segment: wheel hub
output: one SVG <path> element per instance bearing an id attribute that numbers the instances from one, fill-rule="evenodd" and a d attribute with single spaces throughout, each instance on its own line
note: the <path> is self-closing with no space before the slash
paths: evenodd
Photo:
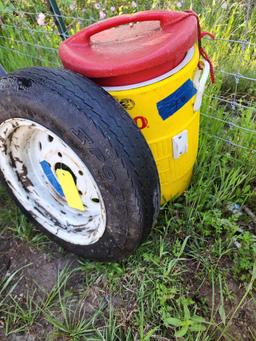
<path id="1" fill-rule="evenodd" d="M 43 226 L 50 232 L 68 242 L 83 245 L 89 245 L 98 241 L 105 231 L 106 221 L 106 212 L 103 200 L 98 186 L 89 170 L 78 156 L 66 143 L 55 134 L 39 124 L 29 120 L 15 118 L 3 122 L 0 126 L 0 167 L 7 182 L 14 194 L 24 207 Z M 77 204 L 72 205 L 75 197 Z"/>

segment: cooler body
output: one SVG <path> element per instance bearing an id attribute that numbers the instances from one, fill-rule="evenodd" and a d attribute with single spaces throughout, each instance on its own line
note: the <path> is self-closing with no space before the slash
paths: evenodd
<path id="1" fill-rule="evenodd" d="M 126 110 L 140 129 L 148 143 L 155 159 L 160 179 L 162 203 L 169 200 L 173 197 L 181 194 L 188 186 L 191 179 L 193 167 L 196 159 L 198 148 L 199 124 L 199 112 L 194 112 L 194 104 L 197 90 L 193 82 L 199 59 L 199 54 L 197 44 L 188 51 L 188 61 L 184 60 L 178 71 L 174 70 L 172 74 L 161 80 L 153 80 L 144 84 L 143 83 L 120 87 L 107 87 L 105 88 Z"/>

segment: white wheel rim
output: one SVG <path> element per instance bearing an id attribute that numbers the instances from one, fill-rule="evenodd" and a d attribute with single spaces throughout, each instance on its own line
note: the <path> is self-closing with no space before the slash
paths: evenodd
<path id="1" fill-rule="evenodd" d="M 0 168 L 7 183 L 15 196 L 25 209 L 45 228 L 51 233 L 63 240 L 72 244 L 85 245 L 89 245 L 98 241 L 102 236 L 105 230 L 106 224 L 106 212 L 104 203 L 98 186 L 89 170 L 77 155 L 63 140 L 46 128 L 30 120 L 18 118 L 14 118 L 3 122 L 0 126 Z M 70 207 L 65 199 L 50 182 L 43 169 L 41 164 L 43 161 L 47 162 L 55 173 L 56 168 L 63 168 L 68 170 L 73 176 L 76 182 L 76 186 L 83 205 L 85 209 L 83 212 Z"/>

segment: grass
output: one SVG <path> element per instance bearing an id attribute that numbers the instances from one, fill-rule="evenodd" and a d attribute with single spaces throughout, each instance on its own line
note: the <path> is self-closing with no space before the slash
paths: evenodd
<path id="1" fill-rule="evenodd" d="M 211 31 L 224 40 L 205 41 L 204 45 L 216 66 L 216 84 L 208 86 L 202 109 L 200 144 L 199 153 L 191 186 L 183 196 L 163 206 L 157 224 L 149 238 L 134 255 L 119 263 L 104 264 L 74 259 L 37 232 L 15 206 L 5 191 L 1 188 L 0 234 L 1 244 L 8 242 L 11 246 L 4 252 L 0 247 L 0 262 L 9 256 L 13 263 L 0 281 L 0 339 L 13 334 L 30 335 L 41 340 L 144 340 L 252 340 L 256 340 L 255 317 L 256 241 L 255 233 L 256 197 L 256 166 L 255 162 L 256 136 L 255 106 L 256 90 L 255 82 L 220 72 L 237 73 L 249 78 L 255 78 L 255 43 L 256 7 L 252 5 L 249 21 L 245 21 L 246 1 L 227 1 L 227 9 L 223 9 L 223 1 L 212 0 L 198 1 L 182 1 L 183 8 L 194 8 L 200 15 L 203 28 Z M 51 17 L 47 15 L 45 27 L 35 24 L 36 13 L 45 12 L 44 1 L 23 0 L 18 2 L 0 1 L 1 22 L 0 27 L 0 59 L 8 71 L 33 65 L 59 66 L 56 49 L 60 41 Z M 77 0 L 75 9 L 71 9 L 72 1 L 61 1 L 61 8 L 68 17 L 66 21 L 72 33 L 88 23 L 96 20 L 99 14 L 92 1 L 86 1 L 86 12 L 82 11 L 84 2 Z M 110 16 L 113 2 L 116 8 L 113 14 L 136 11 L 130 4 L 123 1 L 105 1 L 103 10 Z M 139 1 L 139 9 L 159 7 L 177 9 L 176 4 L 171 1 L 145 1 Z M 241 44 L 229 42 L 225 39 L 246 40 L 251 43 L 242 48 Z M 40 276 L 44 276 L 54 284 L 49 288 Z M 21 10 L 28 13 L 20 16 Z M 14 5 L 17 13 L 13 15 Z"/>

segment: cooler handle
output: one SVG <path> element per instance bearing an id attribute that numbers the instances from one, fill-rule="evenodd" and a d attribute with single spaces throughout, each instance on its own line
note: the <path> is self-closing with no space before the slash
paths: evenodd
<path id="1" fill-rule="evenodd" d="M 88 44 L 91 37 L 96 34 L 105 30 L 122 25 L 136 22 L 153 21 L 160 21 L 161 27 L 164 28 L 164 27 L 174 23 L 174 22 L 171 20 L 175 18 L 177 22 L 177 17 L 172 12 L 162 11 L 146 11 L 142 12 L 139 12 L 133 15 L 122 15 L 114 17 L 101 21 L 90 26 L 86 28 L 85 32 L 83 37 Z M 179 17 L 178 21 L 182 20 Z"/>
<path id="2" fill-rule="evenodd" d="M 210 71 L 210 66 L 209 62 L 204 59 L 202 59 L 202 61 L 204 64 L 204 66 L 203 71 L 199 70 L 197 70 L 193 82 L 197 90 L 197 93 L 194 104 L 194 111 L 197 112 L 199 111 L 202 103 L 202 99 L 206 84 Z M 201 75 L 201 79 L 200 77 Z"/>

